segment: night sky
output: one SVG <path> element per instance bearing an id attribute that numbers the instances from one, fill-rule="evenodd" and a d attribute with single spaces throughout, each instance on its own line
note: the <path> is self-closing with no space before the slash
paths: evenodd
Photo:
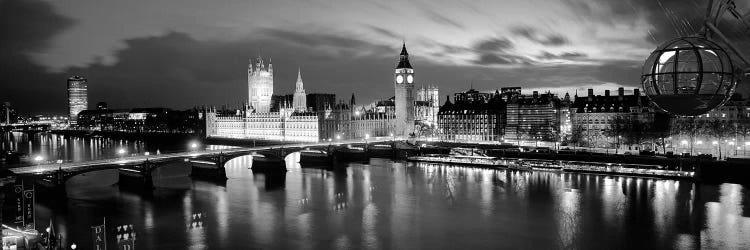
<path id="1" fill-rule="evenodd" d="M 203 105 L 237 104 L 247 99 L 246 69 L 249 58 L 273 58 L 275 73 L 275 95 L 293 92 L 297 68 L 301 68 L 307 93 L 329 92 L 346 99 L 354 92 L 359 102 L 393 97 L 392 75 L 402 41 L 406 42 L 419 84 L 433 84 L 440 87 L 441 96 L 468 89 L 491 90 L 505 86 L 514 86 L 559 92 L 579 90 L 582 95 L 586 88 L 614 89 L 621 85 L 630 88 L 639 86 L 640 68 L 648 55 L 658 44 L 677 36 L 699 30 L 706 0 L 543 0 L 489 1 L 431 0 L 417 1 L 293 0 L 250 1 L 162 0 L 56 0 L 0 0 L 0 101 L 10 101 L 21 114 L 53 113 L 62 114 L 66 111 L 66 79 L 73 74 L 89 78 L 89 105 L 92 109 L 98 101 L 106 101 L 112 108 L 163 107 L 182 109 Z M 745 48 L 750 40 L 726 16 L 723 28 Z M 740 11 L 750 10 L 749 1 L 737 1 Z"/>

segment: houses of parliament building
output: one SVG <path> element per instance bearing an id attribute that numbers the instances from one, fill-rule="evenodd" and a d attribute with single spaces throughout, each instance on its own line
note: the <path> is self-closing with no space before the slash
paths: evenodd
<path id="1" fill-rule="evenodd" d="M 437 114 L 439 110 L 438 88 L 433 86 L 422 87 L 414 89 L 416 78 L 414 70 L 409 61 L 408 53 L 404 43 L 394 73 L 394 97 L 369 105 L 357 105 L 353 96 L 348 102 L 336 101 L 334 94 L 305 94 L 301 70 L 299 70 L 294 94 L 285 96 L 273 96 L 274 79 L 273 66 L 270 58 L 266 66 L 262 58 L 251 60 L 248 66 L 248 101 L 243 107 L 232 112 L 219 112 L 214 109 L 206 111 L 206 138 L 252 139 L 274 141 L 312 142 L 387 136 L 407 136 L 434 131 L 437 123 Z"/>

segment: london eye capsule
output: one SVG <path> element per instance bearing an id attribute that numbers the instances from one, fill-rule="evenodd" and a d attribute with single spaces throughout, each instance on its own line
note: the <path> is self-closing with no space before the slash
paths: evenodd
<path id="1" fill-rule="evenodd" d="M 656 106 L 672 114 L 680 116 L 696 116 L 704 114 L 721 105 L 729 99 L 736 85 L 732 62 L 726 51 L 716 43 L 702 37 L 682 37 L 667 42 L 661 45 L 649 56 L 644 65 L 642 71 L 641 83 L 645 93 Z"/>

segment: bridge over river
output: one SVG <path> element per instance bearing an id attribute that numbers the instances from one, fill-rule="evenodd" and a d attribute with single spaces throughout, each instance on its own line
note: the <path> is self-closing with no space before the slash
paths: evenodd
<path id="1" fill-rule="evenodd" d="M 187 162 L 191 169 L 191 177 L 222 181 L 227 179 L 224 166 L 229 160 L 243 156 L 253 156 L 252 170 L 257 173 L 277 174 L 286 172 L 285 157 L 291 153 L 302 152 L 301 164 L 316 163 L 325 168 L 330 168 L 336 161 L 367 160 L 370 156 L 385 157 L 394 157 L 416 151 L 415 147 L 402 141 L 383 139 L 364 140 L 293 144 L 257 147 L 240 147 L 224 149 L 204 150 L 198 150 L 175 153 L 152 155 L 125 156 L 117 158 L 79 162 L 61 163 L 52 163 L 9 169 L 16 175 L 26 179 L 33 179 L 42 192 L 55 193 L 60 197 L 66 197 L 65 182 L 76 175 L 89 172 L 112 169 L 119 169 L 119 183 L 121 187 L 135 188 L 143 190 L 153 190 L 152 172 L 159 167 L 176 162 Z"/>

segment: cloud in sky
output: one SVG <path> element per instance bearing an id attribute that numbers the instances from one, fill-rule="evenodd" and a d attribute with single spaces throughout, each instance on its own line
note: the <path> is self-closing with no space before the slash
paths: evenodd
<path id="1" fill-rule="evenodd" d="M 392 73 L 402 41 L 406 41 L 417 74 L 418 84 L 435 84 L 441 87 L 441 96 L 465 90 L 472 81 L 477 89 L 493 89 L 505 86 L 520 86 L 539 89 L 568 89 L 589 86 L 638 86 L 639 68 L 645 58 L 658 43 L 675 35 L 663 13 L 650 0 L 550 0 L 476 2 L 472 1 L 295 1 L 291 0 L 257 1 L 226 0 L 220 3 L 197 0 L 150 1 L 146 0 L 118 1 L 80 0 L 74 1 L 0 0 L 0 6 L 16 5 L 15 9 L 0 8 L 0 12 L 7 11 L 0 26 L 4 43 L 10 34 L 23 31 L 10 45 L 27 44 L 19 51 L 4 44 L 0 51 L 14 57 L 0 57 L 0 64 L 9 70 L 0 71 L 4 79 L 15 79 L 17 84 L 2 83 L 0 99 L 17 103 L 22 112 L 64 111 L 64 80 L 71 74 L 81 74 L 90 78 L 90 102 L 107 101 L 114 107 L 157 106 L 184 108 L 205 104 L 217 105 L 240 103 L 246 98 L 246 70 L 248 60 L 261 54 L 265 58 L 272 57 L 276 74 L 275 93 L 292 93 L 297 67 L 302 67 L 307 92 L 334 92 L 342 98 L 357 92 L 357 100 L 371 100 L 393 96 Z M 697 10 L 676 0 L 662 0 L 665 6 L 692 18 Z M 26 24 L 23 28 L 10 25 L 18 23 Z M 27 22 L 29 16 L 40 17 Z"/>

